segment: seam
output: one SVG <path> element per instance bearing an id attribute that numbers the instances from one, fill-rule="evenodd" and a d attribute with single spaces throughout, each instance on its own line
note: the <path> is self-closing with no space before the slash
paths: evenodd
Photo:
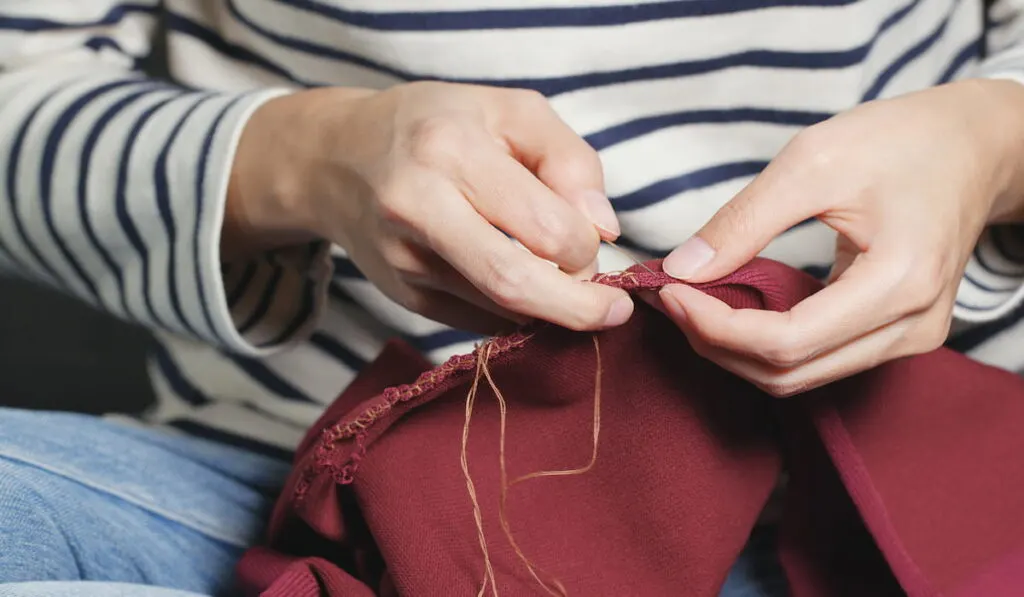
<path id="1" fill-rule="evenodd" d="M 215 522 L 208 526 L 200 526 L 201 521 L 190 519 L 154 505 L 132 496 L 117 492 L 114 488 L 106 485 L 77 477 L 68 472 L 33 459 L 0 450 L 0 457 L 14 463 L 29 466 L 54 475 L 81 486 L 133 505 L 150 514 L 180 525 L 216 541 L 230 545 L 243 548 L 248 547 L 251 542 L 215 528 Z"/>
<path id="2" fill-rule="evenodd" d="M 454 356 L 441 365 L 422 374 L 413 383 L 389 387 L 371 399 L 371 404 L 356 416 L 346 418 L 322 431 L 313 452 L 312 461 L 303 468 L 292 491 L 294 500 L 298 504 L 303 502 L 316 478 L 329 474 L 340 485 L 351 484 L 366 450 L 367 432 L 371 426 L 393 410 L 395 406 L 421 396 L 457 375 L 474 369 L 481 355 L 485 354 L 490 363 L 494 358 L 522 347 L 534 336 L 534 330 L 552 325 L 545 322 L 525 327 L 506 336 L 494 337 L 476 348 L 472 353 Z M 661 272 L 654 272 L 644 266 L 637 266 L 626 271 L 595 275 L 591 282 L 627 290 L 653 289 L 678 281 Z M 353 439 L 355 448 L 340 461 L 334 453 L 340 443 Z M 489 348 L 484 354 L 480 351 L 485 345 Z"/>

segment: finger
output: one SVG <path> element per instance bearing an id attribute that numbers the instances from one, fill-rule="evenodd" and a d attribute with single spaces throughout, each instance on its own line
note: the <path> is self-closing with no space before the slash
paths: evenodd
<path id="1" fill-rule="evenodd" d="M 426 267 L 409 255 L 404 260 L 395 256 L 395 249 L 391 246 L 386 256 L 380 253 L 372 253 L 362 256 L 358 260 L 369 281 L 389 298 L 410 311 L 455 328 L 480 333 L 489 334 L 514 328 L 518 322 L 464 301 L 447 293 L 410 284 L 404 278 L 411 271 L 426 272 Z M 419 277 L 426 279 L 430 275 L 422 272 Z"/>
<path id="2" fill-rule="evenodd" d="M 903 355 L 890 352 L 898 345 L 908 327 L 901 321 L 871 333 L 863 338 L 796 368 L 780 369 L 727 351 L 710 350 L 708 358 L 723 368 L 749 381 L 770 395 L 778 397 L 789 397 L 818 388 L 873 368 L 884 362 Z"/>
<path id="3" fill-rule="evenodd" d="M 914 318 L 900 320 L 870 333 L 842 347 L 796 367 L 779 367 L 709 344 L 690 328 L 685 317 L 680 315 L 671 301 L 666 301 L 664 309 L 680 326 L 695 352 L 726 370 L 749 381 L 767 393 L 777 397 L 788 397 L 817 388 L 875 367 L 883 362 L 911 354 L 904 342 L 908 330 L 914 323 Z"/>
<path id="4" fill-rule="evenodd" d="M 829 286 L 783 313 L 751 309 L 734 309 L 723 302 L 695 289 L 682 285 L 669 285 L 661 291 L 662 301 L 673 300 L 677 302 L 693 330 L 711 345 L 746 355 L 778 367 L 795 367 L 909 314 L 900 301 L 894 300 L 901 282 L 883 268 L 870 267 L 865 260 L 847 270 L 846 274 Z"/>
<path id="5" fill-rule="evenodd" d="M 513 312 L 498 305 L 475 287 L 458 271 L 439 256 L 425 248 L 412 245 L 409 249 L 416 257 L 415 271 L 411 268 L 404 269 L 403 276 L 407 284 L 420 289 L 446 293 L 480 309 L 487 311 L 503 319 L 521 325 L 528 323 L 530 318 Z"/>
<path id="6" fill-rule="evenodd" d="M 417 298 L 413 299 L 417 307 L 416 312 L 427 318 L 457 329 L 488 335 L 507 333 L 511 332 L 520 324 L 495 314 L 488 310 L 480 308 L 466 301 L 461 300 L 446 292 L 420 288 L 413 290 Z"/>
<path id="7" fill-rule="evenodd" d="M 775 237 L 800 222 L 819 215 L 822 210 L 817 200 L 810 199 L 816 195 L 813 189 L 801 188 L 789 179 L 796 179 L 782 172 L 780 167 L 773 164 L 767 167 L 755 180 L 725 205 L 693 236 L 668 255 L 663 262 L 665 272 L 678 279 L 690 282 L 706 282 L 724 277 L 748 262 L 764 249 Z"/>
<path id="8" fill-rule="evenodd" d="M 495 148 L 481 150 L 468 162 L 461 180 L 460 189 L 479 212 L 489 221 L 512 236 L 535 255 L 555 263 L 564 270 L 572 272 L 586 268 L 596 260 L 601 239 L 584 215 L 549 189 L 521 164 Z"/>
<path id="9" fill-rule="evenodd" d="M 620 225 L 610 202 L 605 194 L 603 169 L 598 153 L 562 120 L 543 96 L 533 91 L 503 91 L 505 109 L 501 112 L 495 125 L 496 131 L 507 143 L 515 156 L 548 187 L 583 213 L 599 229 L 602 239 L 613 240 L 620 235 Z"/>
<path id="10" fill-rule="evenodd" d="M 840 277 L 849 268 L 860 253 L 860 249 L 845 235 L 839 234 L 836 239 L 835 260 L 829 274 L 827 283 L 830 284 Z"/>
<path id="11" fill-rule="evenodd" d="M 462 199 L 436 202 L 427 221 L 427 245 L 447 261 L 479 290 L 500 306 L 518 314 L 541 319 L 576 330 L 594 330 L 620 325 L 630 318 L 633 306 L 628 294 L 621 290 L 602 285 L 574 280 L 565 273 L 518 247 L 485 220 L 467 203 Z M 451 234 L 453 228 L 460 234 Z"/>

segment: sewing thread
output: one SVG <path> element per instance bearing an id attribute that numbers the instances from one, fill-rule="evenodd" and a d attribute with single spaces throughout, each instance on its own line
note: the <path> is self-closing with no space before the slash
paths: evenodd
<path id="1" fill-rule="evenodd" d="M 603 371 L 599 341 L 596 335 L 592 335 L 596 358 L 596 364 L 593 418 L 593 440 L 591 456 L 586 465 L 572 469 L 539 471 L 520 476 L 509 482 L 507 472 L 506 445 L 507 401 L 497 386 L 488 366 L 490 347 L 489 342 L 478 349 L 478 359 L 476 373 L 466 399 L 466 417 L 463 430 L 461 459 L 462 467 L 473 508 L 477 531 L 484 559 L 485 577 L 476 597 L 483 597 L 489 582 L 493 597 L 498 597 L 498 592 L 483 526 L 482 514 L 472 478 L 468 468 L 468 440 L 470 424 L 481 377 L 486 379 L 497 400 L 500 418 L 499 449 L 500 484 L 499 521 L 508 542 L 534 579 L 546 592 L 554 597 L 567 597 L 567 590 L 556 578 L 546 582 L 542 577 L 544 573 L 528 557 L 515 540 L 506 514 L 507 496 L 510 489 L 515 485 L 528 480 L 545 477 L 572 476 L 585 474 L 593 468 L 597 461 L 601 423 L 601 383 Z"/>

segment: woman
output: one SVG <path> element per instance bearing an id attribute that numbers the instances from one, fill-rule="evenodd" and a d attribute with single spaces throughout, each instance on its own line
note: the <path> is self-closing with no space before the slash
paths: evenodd
<path id="1" fill-rule="evenodd" d="M 736 311 L 681 284 L 661 291 L 659 302 L 702 355 L 777 395 L 791 395 L 892 359 L 937 348 L 957 321 L 953 345 L 1000 367 L 1020 368 L 1018 311 L 1024 255 L 1011 226 L 1024 212 L 1024 2 L 1017 0 L 833 0 L 540 1 L 413 0 L 146 0 L 142 2 L 33 0 L 0 6 L 0 264 L 158 332 L 161 342 L 150 368 L 159 403 L 140 425 L 64 414 L 0 411 L 0 567 L 1 595 L 164 595 L 154 586 L 215 596 L 230 588 L 232 564 L 255 539 L 300 434 L 391 336 L 404 335 L 436 362 L 468 350 L 476 337 L 535 317 L 585 331 L 627 322 L 634 306 L 624 293 L 582 280 L 629 263 L 600 241 L 612 241 L 641 255 L 667 255 L 666 270 L 683 281 L 698 282 L 724 276 L 759 252 L 831 280 L 828 288 L 785 314 Z M 786 584 L 772 558 L 768 516 L 722 589 L 724 595 L 784 595 Z M 166 48 L 167 81 L 140 74 L 153 46 Z"/>

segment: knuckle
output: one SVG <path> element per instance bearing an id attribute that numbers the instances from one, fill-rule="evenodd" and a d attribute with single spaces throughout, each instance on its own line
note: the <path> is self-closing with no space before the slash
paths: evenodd
<path id="1" fill-rule="evenodd" d="M 413 159 L 425 165 L 435 166 L 445 164 L 457 159 L 466 144 L 467 132 L 464 126 L 457 121 L 447 117 L 436 116 L 421 120 L 412 127 L 408 137 L 408 150 Z"/>
<path id="2" fill-rule="evenodd" d="M 561 325 L 575 331 L 583 331 L 592 330 L 603 326 L 611 305 L 599 296 L 596 296 L 590 300 L 583 301 L 583 304 L 572 310 L 569 319 Z"/>
<path id="3" fill-rule="evenodd" d="M 698 337 L 691 337 L 689 340 L 689 344 L 694 353 L 705 360 L 711 360 L 714 352 L 708 344 Z"/>
<path id="4" fill-rule="evenodd" d="M 931 307 L 939 299 L 943 289 L 942 281 L 944 267 L 939 259 L 914 260 L 904 265 L 903 283 L 907 289 L 908 306 L 915 311 L 922 311 Z"/>
<path id="5" fill-rule="evenodd" d="M 603 167 L 598 153 L 585 143 L 581 142 L 578 150 L 570 151 L 553 158 L 554 166 L 562 178 L 580 185 L 588 185 L 599 184 L 603 182 Z"/>
<path id="6" fill-rule="evenodd" d="M 384 189 L 377 193 L 377 200 L 375 205 L 377 216 L 384 222 L 391 225 L 401 226 L 405 226 L 413 222 L 407 202 L 407 196 L 402 192 L 395 189 Z"/>
<path id="7" fill-rule="evenodd" d="M 799 163 L 814 170 L 829 171 L 836 163 L 836 144 L 830 141 L 831 133 L 826 123 L 819 123 L 805 129 L 795 136 L 790 143 L 789 152 L 797 159 Z"/>
<path id="8" fill-rule="evenodd" d="M 779 368 L 790 368 L 806 362 L 812 355 L 812 351 L 802 343 L 791 339 L 786 339 L 778 342 L 776 345 L 763 349 L 760 354 L 764 361 L 773 366 Z"/>
<path id="9" fill-rule="evenodd" d="M 402 292 L 398 297 L 399 304 L 410 311 L 422 314 L 429 311 L 431 307 L 430 299 L 425 293 L 419 292 L 409 288 Z"/>
<path id="10" fill-rule="evenodd" d="M 758 384 L 762 390 L 774 397 L 781 398 L 786 398 L 794 396 L 809 389 L 809 383 L 784 376 L 770 379 L 762 382 Z"/>
<path id="11" fill-rule="evenodd" d="M 510 91 L 515 102 L 522 108 L 527 110 L 544 109 L 549 109 L 550 105 L 546 97 L 540 92 L 534 89 L 523 88 L 525 89 L 517 89 Z"/>
<path id="12" fill-rule="evenodd" d="M 493 258 L 488 263 L 484 284 L 486 291 L 497 304 L 509 310 L 518 312 L 525 303 L 528 293 L 529 277 L 522 267 L 513 263 L 509 263 L 507 259 Z"/>
<path id="13" fill-rule="evenodd" d="M 922 335 L 920 350 L 917 352 L 930 352 L 943 346 L 948 339 L 951 327 L 951 318 L 947 318 L 935 325 L 928 326 Z"/>
<path id="14" fill-rule="evenodd" d="M 536 247 L 536 251 L 544 257 L 555 257 L 563 255 L 579 244 L 571 224 L 550 210 L 538 210 L 534 216 L 533 228 Z"/>
<path id="15" fill-rule="evenodd" d="M 738 238 L 748 238 L 754 236 L 758 229 L 756 220 L 753 209 L 749 209 L 749 200 L 733 200 L 723 205 L 719 210 L 715 217 L 723 226 L 727 230 Z"/>

